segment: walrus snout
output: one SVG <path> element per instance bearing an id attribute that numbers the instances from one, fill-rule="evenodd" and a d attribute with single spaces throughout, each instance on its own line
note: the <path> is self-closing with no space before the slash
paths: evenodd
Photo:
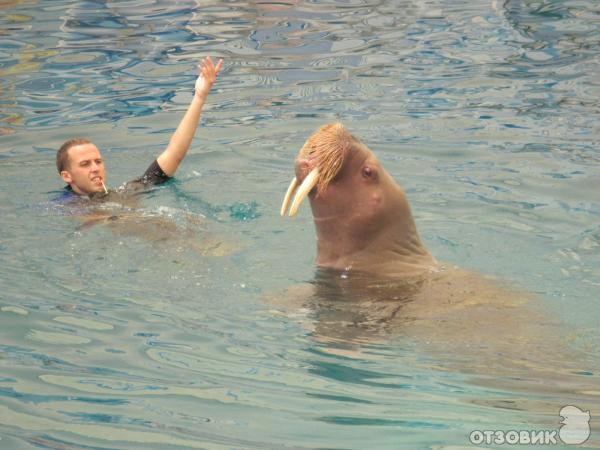
<path id="1" fill-rule="evenodd" d="M 312 168 L 315 168 L 308 159 L 296 159 L 294 166 L 296 179 L 297 179 L 299 183 L 302 183 L 309 174 Z"/>
<path id="2" fill-rule="evenodd" d="M 291 200 L 291 205 L 288 215 L 291 216 L 295 215 L 300 204 L 312 191 L 316 186 L 318 193 L 322 193 L 339 171 L 351 146 L 356 140 L 344 127 L 341 123 L 331 123 L 323 126 L 310 136 L 301 149 L 296 161 L 295 170 L 296 176 L 292 181 L 285 196 L 281 209 L 281 215 L 284 216 Z M 291 199 L 294 194 L 293 202 Z"/>
<path id="3" fill-rule="evenodd" d="M 307 197 L 317 184 L 319 177 L 319 170 L 307 159 L 298 159 L 295 163 L 295 177 L 291 182 L 285 195 L 280 212 L 280 216 L 284 216 L 291 200 L 291 206 L 288 214 L 290 217 L 295 215 L 302 201 Z"/>

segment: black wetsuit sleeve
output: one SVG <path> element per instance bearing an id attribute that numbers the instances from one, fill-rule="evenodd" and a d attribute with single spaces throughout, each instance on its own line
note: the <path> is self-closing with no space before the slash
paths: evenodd
<path id="1" fill-rule="evenodd" d="M 150 165 L 142 176 L 126 183 L 119 189 L 123 191 L 131 193 L 146 189 L 154 185 L 158 185 L 168 181 L 171 177 L 167 176 L 155 159 L 151 165 Z"/>
<path id="2" fill-rule="evenodd" d="M 134 181 L 140 183 L 144 185 L 156 185 L 161 184 L 167 181 L 172 177 L 167 176 L 164 172 L 156 160 L 155 159 L 151 165 L 150 165 L 142 176 Z"/>

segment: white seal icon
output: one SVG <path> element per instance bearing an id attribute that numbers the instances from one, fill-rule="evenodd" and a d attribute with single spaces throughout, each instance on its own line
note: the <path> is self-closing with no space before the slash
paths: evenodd
<path id="1" fill-rule="evenodd" d="M 572 405 L 561 407 L 559 414 L 563 419 L 560 423 L 562 425 L 559 431 L 559 436 L 562 441 L 567 444 L 582 444 L 589 438 L 591 429 L 589 425 L 590 417 L 590 411 L 584 411 L 577 407 Z"/>

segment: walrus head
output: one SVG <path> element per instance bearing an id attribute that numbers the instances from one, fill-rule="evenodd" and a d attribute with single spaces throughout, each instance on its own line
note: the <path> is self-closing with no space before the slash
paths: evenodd
<path id="1" fill-rule="evenodd" d="M 437 263 L 425 248 L 418 235 L 409 204 L 403 190 L 385 170 L 372 152 L 339 122 L 323 126 L 310 136 L 300 151 L 295 162 L 295 177 L 292 181 L 285 196 L 281 210 L 282 217 L 289 208 L 289 215 L 294 216 L 303 200 L 309 197 L 317 233 L 317 263 L 320 267 L 376 273 L 387 276 L 408 276 L 437 268 Z"/>

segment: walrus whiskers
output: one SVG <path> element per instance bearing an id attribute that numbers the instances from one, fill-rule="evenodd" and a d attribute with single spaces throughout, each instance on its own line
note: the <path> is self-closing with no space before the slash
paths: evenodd
<path id="1" fill-rule="evenodd" d="M 313 169 L 298 188 L 298 181 L 296 177 L 291 182 L 286 193 L 279 214 L 284 217 L 293 195 L 293 200 L 289 212 L 290 217 L 295 215 L 300 205 L 316 185 L 318 195 L 323 192 L 339 172 L 350 149 L 352 142 L 357 141 L 341 123 L 332 123 L 321 127 L 309 137 L 298 154 L 297 160 L 307 159 Z"/>
<path id="2" fill-rule="evenodd" d="M 298 186 L 298 181 L 296 177 L 294 177 L 289 186 L 286 192 L 280 211 L 280 216 L 284 216 L 286 211 L 288 208 L 290 201 Z"/>
<path id="3" fill-rule="evenodd" d="M 313 167 L 319 168 L 319 176 L 316 184 L 317 188 L 317 195 L 323 192 L 339 172 L 352 143 L 356 140 L 341 123 L 332 123 L 323 126 L 310 136 L 300 151 L 297 159 L 306 159 L 310 160 Z"/>
<path id="4" fill-rule="evenodd" d="M 317 185 L 319 178 L 319 169 L 315 167 L 303 181 L 296 193 L 289 212 L 290 217 L 296 215 L 298 209 L 303 200 L 307 197 L 311 190 Z"/>

